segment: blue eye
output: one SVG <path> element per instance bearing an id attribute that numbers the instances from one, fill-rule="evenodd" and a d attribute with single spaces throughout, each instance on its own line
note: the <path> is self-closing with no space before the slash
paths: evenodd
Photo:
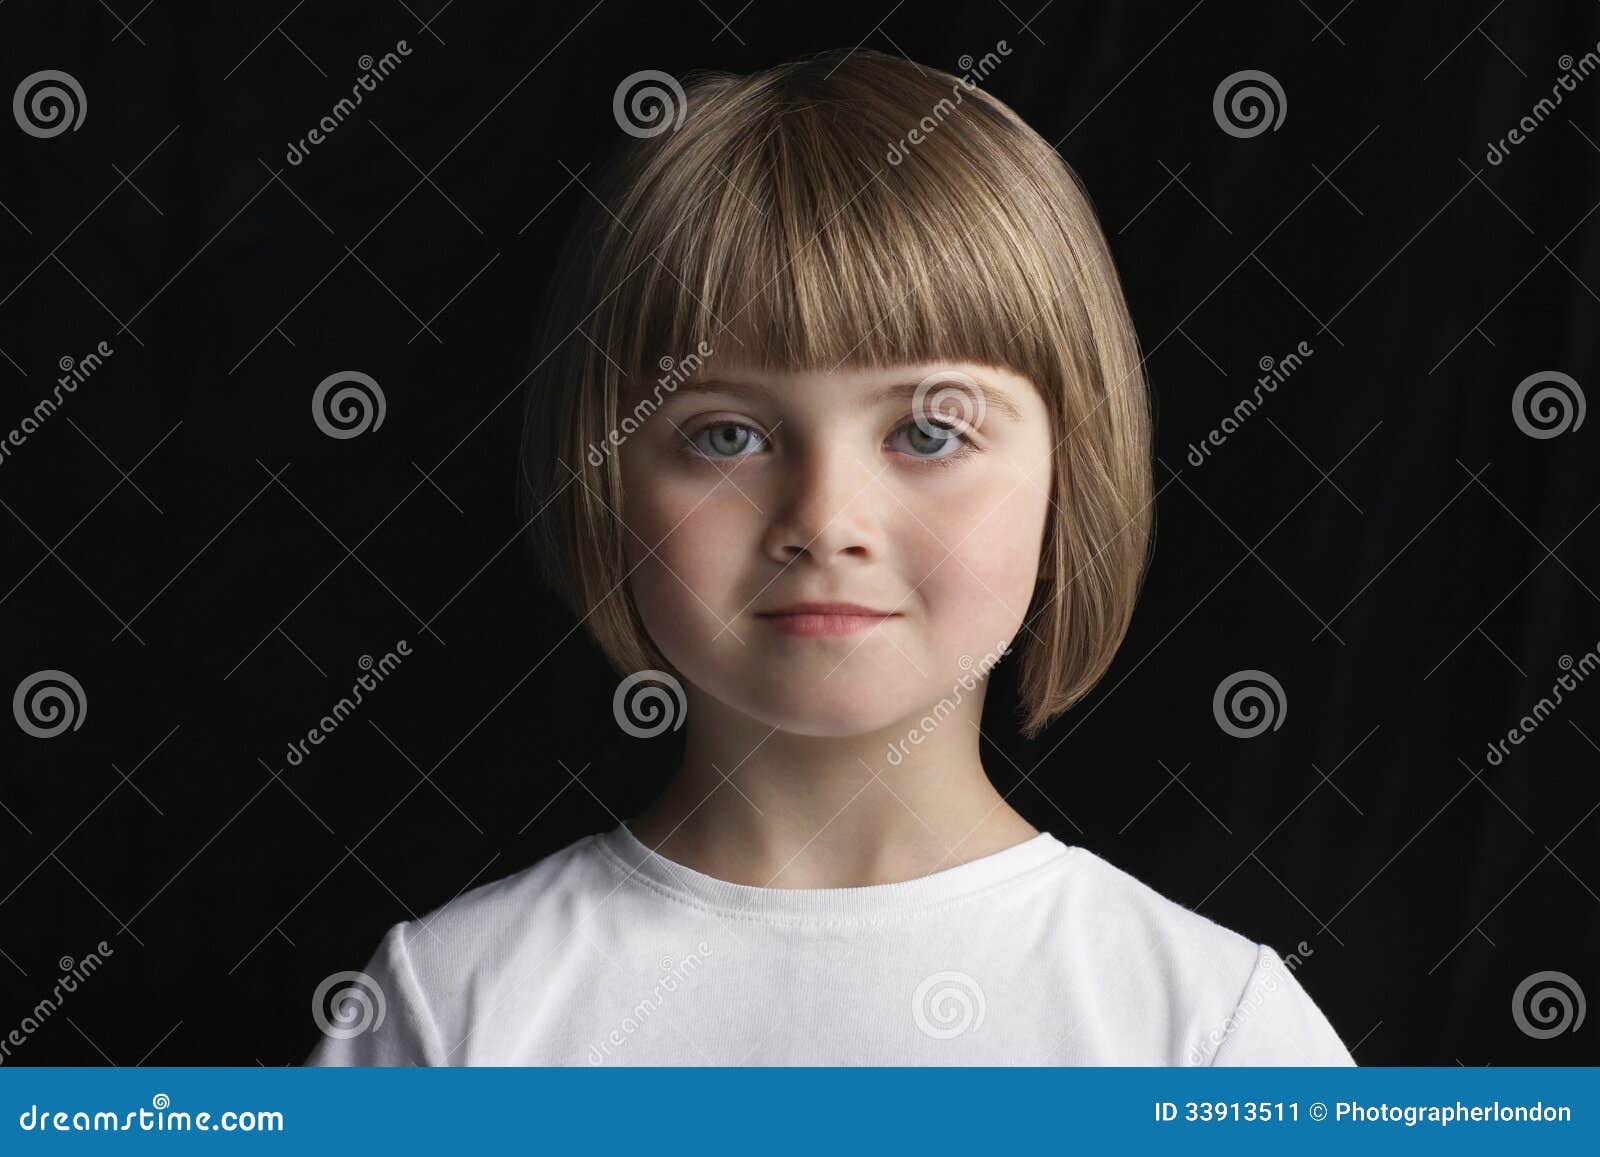
<path id="1" fill-rule="evenodd" d="M 978 449 L 972 438 L 960 428 L 945 423 L 926 420 L 921 426 L 912 418 L 890 434 L 890 443 L 903 436 L 908 449 L 900 451 L 916 461 L 938 466 L 951 465 Z M 745 423 L 724 421 L 710 424 L 688 436 L 688 446 L 682 451 L 690 457 L 712 461 L 736 461 L 767 449 L 767 437 Z"/>
<path id="2" fill-rule="evenodd" d="M 744 452 L 752 443 L 764 444 L 764 438 L 750 426 L 732 422 L 723 422 L 710 425 L 696 432 L 689 440 L 698 456 L 714 460 L 728 459 L 746 456 Z"/>
<path id="3" fill-rule="evenodd" d="M 895 435 L 904 433 L 911 448 L 911 456 L 920 460 L 941 464 L 962 457 L 974 447 L 969 436 L 955 426 L 925 420 L 923 426 L 912 420 L 897 428 Z"/>

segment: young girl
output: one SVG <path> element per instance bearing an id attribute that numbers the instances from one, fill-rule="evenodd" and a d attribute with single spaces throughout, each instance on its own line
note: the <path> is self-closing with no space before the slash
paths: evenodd
<path id="1" fill-rule="evenodd" d="M 523 462 L 529 515 L 549 578 L 618 670 L 617 721 L 634 735 L 682 727 L 686 753 L 670 788 L 647 810 L 389 931 L 363 974 L 339 973 L 319 988 L 317 1064 L 1350 1065 L 1353 1059 L 1277 952 L 1165 898 L 1093 853 L 1036 829 L 991 786 L 979 756 L 987 671 L 1014 655 L 1029 738 L 1085 694 L 1106 670 L 1131 616 L 1151 537 L 1151 429 L 1138 346 L 1104 236 L 1074 173 L 1013 111 L 966 79 L 859 49 L 791 62 L 750 76 L 700 76 L 656 130 L 640 129 L 591 199 L 550 298 L 543 357 L 531 375 Z"/>

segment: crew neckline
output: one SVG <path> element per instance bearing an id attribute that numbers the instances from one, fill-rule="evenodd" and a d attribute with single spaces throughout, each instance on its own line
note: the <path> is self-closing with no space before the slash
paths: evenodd
<path id="1" fill-rule="evenodd" d="M 636 838 L 625 819 L 612 829 L 594 836 L 597 846 L 613 858 L 628 877 L 694 905 L 747 915 L 858 917 L 889 914 L 945 903 L 1017 880 L 1075 850 L 1046 830 L 1004 849 L 926 875 L 889 883 L 825 888 L 786 888 L 741 884 L 703 873 L 653 850 Z"/>

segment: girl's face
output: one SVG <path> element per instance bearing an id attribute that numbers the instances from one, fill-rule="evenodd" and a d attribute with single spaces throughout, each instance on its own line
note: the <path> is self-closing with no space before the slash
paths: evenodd
<path id="1" fill-rule="evenodd" d="M 952 695 L 965 674 L 980 675 L 1018 634 L 1034 588 L 1050 502 L 1052 437 L 1046 405 L 1028 380 L 997 368 L 957 363 L 800 374 L 777 373 L 710 360 L 691 383 L 634 385 L 623 401 L 626 414 L 643 398 L 660 404 L 620 446 L 631 588 L 651 638 L 671 663 L 701 691 L 769 726 L 804 735 L 847 736 L 891 726 Z M 774 614 L 806 603 L 858 604 L 874 615 Z"/>

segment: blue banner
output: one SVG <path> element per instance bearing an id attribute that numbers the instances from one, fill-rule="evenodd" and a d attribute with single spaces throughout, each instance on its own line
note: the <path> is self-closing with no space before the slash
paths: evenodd
<path id="1" fill-rule="evenodd" d="M 1596 1068 L 1064 1069 L 885 1069 L 725 1068 L 625 1069 L 0 1068 L 0 1154 L 92 1149 L 148 1151 L 193 1145 L 215 1152 L 233 1147 L 301 1152 L 456 1152 L 465 1144 L 500 1141 L 524 1152 L 587 1144 L 637 1144 L 653 1157 L 669 1152 L 761 1154 L 877 1151 L 976 1154 L 1022 1140 L 1074 1152 L 1086 1144 L 1174 1146 L 1174 1152 L 1406 1152 L 1410 1151 L 1600 1153 L 1595 1114 L 1600 1073 Z"/>

